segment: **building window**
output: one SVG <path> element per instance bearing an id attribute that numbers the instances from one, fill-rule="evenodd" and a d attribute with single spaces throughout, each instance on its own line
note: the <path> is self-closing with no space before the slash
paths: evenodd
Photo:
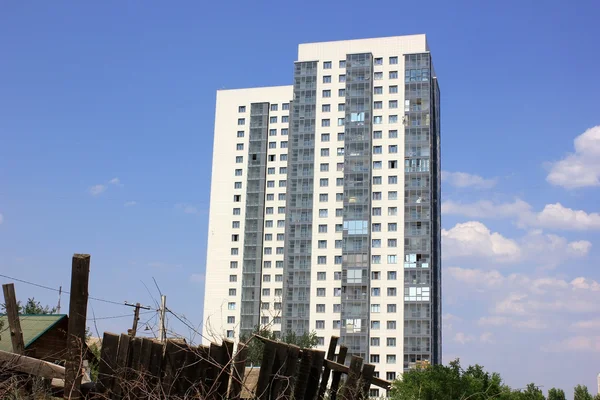
<path id="1" fill-rule="evenodd" d="M 395 330 L 396 328 L 396 321 L 387 321 L 387 329 L 391 330 Z"/>
<path id="2" fill-rule="evenodd" d="M 321 163 L 320 166 L 320 170 L 321 172 L 325 172 L 329 171 L 329 164 L 327 163 Z"/>
<path id="3" fill-rule="evenodd" d="M 325 311 L 325 304 L 316 304 L 316 312 L 319 313 L 324 313 Z"/>
<path id="4" fill-rule="evenodd" d="M 341 148 L 337 148 L 337 155 L 339 156 L 343 156 L 344 154 L 345 149 L 342 146 Z"/>
<path id="5" fill-rule="evenodd" d="M 345 95 L 345 89 L 339 89 L 338 92 L 338 96 L 340 97 L 344 97 Z"/>
<path id="6" fill-rule="evenodd" d="M 376 330 L 380 329 L 380 321 L 371 321 L 371 329 Z"/>
<path id="7" fill-rule="evenodd" d="M 381 246 L 381 239 L 372 239 L 372 248 L 380 248 Z"/>
<path id="8" fill-rule="evenodd" d="M 377 271 L 372 271 L 371 274 L 371 280 L 380 280 L 381 278 L 381 272 Z"/>
<path id="9" fill-rule="evenodd" d="M 325 149 L 321 149 L 320 153 L 322 157 L 326 157 L 329 156 L 329 149 L 327 148 L 323 148 Z"/>
<path id="10" fill-rule="evenodd" d="M 397 200 L 398 198 L 397 191 L 388 191 L 388 200 Z"/>
<path id="11" fill-rule="evenodd" d="M 382 193 L 380 192 L 373 192 L 372 195 L 373 200 L 382 200 Z"/>
<path id="12" fill-rule="evenodd" d="M 230 269 L 237 269 L 238 267 L 238 262 L 236 261 L 231 261 L 230 264 Z"/>
<path id="13" fill-rule="evenodd" d="M 398 116 L 396 115 L 390 115 L 389 118 L 389 122 L 390 124 L 395 123 L 399 122 L 398 121 Z"/>
<path id="14" fill-rule="evenodd" d="M 379 393 L 379 389 L 369 389 L 369 397 L 372 398 L 378 398 L 380 397 Z"/>
<path id="15" fill-rule="evenodd" d="M 244 131 L 237 131 L 237 137 L 239 138 L 243 138 L 244 136 Z"/>
<path id="16" fill-rule="evenodd" d="M 241 213 L 241 209 L 239 208 L 234 208 L 233 211 L 233 215 L 240 215 Z"/>
<path id="17" fill-rule="evenodd" d="M 330 125 L 330 119 L 322 119 L 321 124 L 322 127 L 329 127 Z"/>
<path id="18" fill-rule="evenodd" d="M 327 76 L 323 76 L 323 83 L 331 83 L 331 76 L 329 75 L 325 75 Z"/>
<path id="19" fill-rule="evenodd" d="M 387 372 L 386 375 L 386 379 L 389 381 L 394 381 L 396 378 L 396 373 L 394 372 Z M 392 347 L 391 345 L 390 347 Z"/>
<path id="20" fill-rule="evenodd" d="M 341 280 L 342 276 L 342 275 L 341 271 L 335 271 L 334 274 L 334 280 L 338 281 Z"/>
<path id="21" fill-rule="evenodd" d="M 235 310 L 235 307 L 236 303 L 234 302 L 229 302 L 228 305 L 228 310 Z"/>
<path id="22" fill-rule="evenodd" d="M 338 133 L 337 136 L 337 140 L 340 141 L 344 141 L 345 135 L 344 133 Z"/>
<path id="23" fill-rule="evenodd" d="M 338 111 L 343 112 L 341 111 L 345 111 L 345 103 L 341 103 L 339 104 L 338 105 Z"/>
<path id="24" fill-rule="evenodd" d="M 373 154 L 382 154 L 382 146 L 373 146 Z"/>
<path id="25" fill-rule="evenodd" d="M 270 119 L 270 123 L 277 123 L 277 116 L 271 116 Z"/>
<path id="26" fill-rule="evenodd" d="M 235 288 L 230 288 L 228 292 L 229 294 L 229 296 L 236 296 L 236 294 L 237 292 Z"/>
<path id="27" fill-rule="evenodd" d="M 381 295 L 381 291 L 380 288 L 376 287 L 372 288 L 371 289 L 371 296 L 375 297 L 379 297 Z"/>
<path id="28" fill-rule="evenodd" d="M 237 275 L 230 275 L 229 278 L 229 282 L 237 282 Z"/>
<path id="29" fill-rule="evenodd" d="M 323 69 L 331 69 L 332 67 L 332 62 L 330 61 L 326 61 L 324 62 L 323 63 Z"/>
<path id="30" fill-rule="evenodd" d="M 284 123 L 288 123 L 289 121 L 289 116 L 282 116 L 281 122 Z"/>
<path id="31" fill-rule="evenodd" d="M 281 131 L 281 135 L 283 136 L 287 136 L 288 134 L 288 128 L 282 128 Z"/>
<path id="32" fill-rule="evenodd" d="M 390 71 L 389 74 L 389 79 L 397 79 L 398 77 L 398 71 Z"/>
<path id="33" fill-rule="evenodd" d="M 322 281 L 326 280 L 326 272 L 317 272 L 317 279 L 318 281 Z"/>
<path id="34" fill-rule="evenodd" d="M 383 65 L 383 58 L 379 57 L 380 58 L 375 58 L 374 61 L 374 65 Z"/>
<path id="35" fill-rule="evenodd" d="M 323 90 L 322 93 L 322 97 L 325 98 L 330 98 L 331 96 L 331 90 Z"/>
<path id="36" fill-rule="evenodd" d="M 263 275 L 263 282 L 271 282 L 271 275 Z"/>
<path id="37" fill-rule="evenodd" d="M 275 142 L 269 142 L 268 145 L 269 149 L 276 149 L 277 143 Z"/>
<path id="38" fill-rule="evenodd" d="M 373 79 L 376 80 L 382 80 L 383 78 L 383 72 L 375 72 L 374 75 Z"/>
<path id="39" fill-rule="evenodd" d="M 397 308 L 396 304 L 388 304 L 387 307 L 387 312 L 390 313 L 395 313 L 397 312 Z"/>
<path id="40" fill-rule="evenodd" d="M 336 169 L 339 173 L 339 171 L 344 171 L 344 163 L 337 163 Z"/>
<path id="41" fill-rule="evenodd" d="M 320 209 L 319 212 L 319 217 L 322 218 L 327 218 L 328 216 L 328 210 L 326 209 Z"/>
<path id="42" fill-rule="evenodd" d="M 397 211 L 397 207 L 388 207 L 388 216 L 397 216 L 398 212 Z"/>
<path id="43" fill-rule="evenodd" d="M 340 265 L 342 264 L 343 256 L 334 256 L 334 264 L 336 265 Z"/>
<path id="44" fill-rule="evenodd" d="M 275 282 L 282 282 L 283 280 L 283 275 L 279 274 L 278 274 L 276 275 L 275 276 Z"/>
<path id="45" fill-rule="evenodd" d="M 345 118 L 338 118 L 338 120 L 337 125 L 340 126 L 344 126 L 345 122 Z"/>
<path id="46" fill-rule="evenodd" d="M 272 247 L 265 247 L 264 250 L 264 254 L 267 255 L 271 255 L 272 253 Z"/>
<path id="47" fill-rule="evenodd" d="M 375 101 L 374 104 L 374 109 L 382 109 L 383 107 L 383 102 L 381 101 Z"/>
<path id="48" fill-rule="evenodd" d="M 380 216 L 382 215 L 381 208 L 382 207 L 373 207 L 372 211 L 372 215 L 375 216 Z"/>
<path id="49" fill-rule="evenodd" d="M 245 113 L 246 111 L 246 106 L 239 106 L 238 108 L 238 112 L 241 113 Z"/>
<path id="50" fill-rule="evenodd" d="M 341 83 L 346 82 L 346 75 L 339 75 L 339 82 Z"/>
<path id="51" fill-rule="evenodd" d="M 380 304 L 371 304 L 371 313 L 380 313 Z"/>
<path id="52" fill-rule="evenodd" d="M 322 134 L 321 135 L 321 142 L 329 142 L 330 140 L 330 134 L 328 133 L 324 133 Z"/>
<path id="53" fill-rule="evenodd" d="M 289 103 L 283 103 L 282 106 L 282 110 L 289 110 Z"/>
<path id="54" fill-rule="evenodd" d="M 382 137 L 382 131 L 373 131 L 373 139 L 381 139 Z"/>
<path id="55" fill-rule="evenodd" d="M 322 224 L 318 226 L 318 232 L 321 233 L 327 233 L 327 225 L 323 224 Z"/>
<path id="56" fill-rule="evenodd" d="M 277 222 L 277 226 L 278 228 L 282 228 L 285 227 L 285 220 L 278 220 Z"/>
<path id="57" fill-rule="evenodd" d="M 243 156 L 236 156 L 235 161 L 237 163 L 243 163 Z"/>
<path id="58" fill-rule="evenodd" d="M 319 194 L 319 201 L 322 202 L 327 202 L 328 200 L 328 194 L 326 193 L 322 194 Z"/>
<path id="59" fill-rule="evenodd" d="M 317 288 L 316 292 L 316 296 L 319 297 L 325 297 L 326 295 L 326 289 L 324 288 Z"/>
<path id="60" fill-rule="evenodd" d="M 393 85 L 389 87 L 389 92 L 390 94 L 394 94 L 398 93 L 398 87 L 397 85 Z"/>
<path id="61" fill-rule="evenodd" d="M 339 68 L 346 68 L 346 60 L 340 60 L 339 63 Z"/>
<path id="62" fill-rule="evenodd" d="M 330 112 L 331 108 L 331 105 L 329 104 L 323 104 L 322 107 L 322 112 Z"/>
<path id="63" fill-rule="evenodd" d="M 374 88 L 374 94 L 376 95 L 383 94 L 383 87 L 381 86 L 377 86 L 375 87 Z"/>
<path id="64" fill-rule="evenodd" d="M 240 126 L 243 125 L 245 125 L 245 118 L 238 118 L 237 124 Z"/>
<path id="65" fill-rule="evenodd" d="M 341 313 L 341 304 L 333 304 L 333 312 L 336 313 Z"/>
<path id="66" fill-rule="evenodd" d="M 270 261 L 264 261 L 263 264 L 263 268 L 266 269 L 270 269 L 272 265 L 272 262 Z"/>
<path id="67" fill-rule="evenodd" d="M 397 223 L 388 223 L 388 232 L 396 232 L 397 230 Z"/>
<path id="68" fill-rule="evenodd" d="M 383 120 L 383 117 L 381 116 L 374 116 L 374 124 L 382 124 Z"/>
<path id="69" fill-rule="evenodd" d="M 398 107 L 398 101 L 396 100 L 390 100 L 388 104 L 388 107 L 391 109 L 397 109 Z"/>
<path id="70" fill-rule="evenodd" d="M 390 130 L 388 133 L 388 137 L 392 139 L 393 138 L 398 138 L 398 131 L 396 130 Z"/>
<path id="71" fill-rule="evenodd" d="M 372 232 L 381 232 L 381 223 L 373 223 L 372 226 Z"/>
<path id="72" fill-rule="evenodd" d="M 280 142 L 280 148 L 287 148 L 288 146 L 288 141 L 284 141 Z"/>
<path id="73" fill-rule="evenodd" d="M 396 296 L 397 294 L 397 289 L 395 288 L 388 288 L 387 291 L 387 295 L 390 296 Z"/>
<path id="74" fill-rule="evenodd" d="M 277 241 L 284 241 L 285 239 L 285 234 L 283 233 L 278 233 L 276 237 L 277 239 Z"/>
<path id="75" fill-rule="evenodd" d="M 387 355 L 386 358 L 386 363 L 389 364 L 395 364 L 396 362 L 396 355 Z"/>
<path id="76" fill-rule="evenodd" d="M 398 57 L 396 56 L 391 56 L 393 57 L 389 57 L 389 64 L 393 65 L 398 64 Z"/>
<path id="77" fill-rule="evenodd" d="M 270 234 L 265 234 L 264 236 L 264 240 L 267 241 L 272 241 L 272 234 L 268 233 Z"/>
<path id="78" fill-rule="evenodd" d="M 317 320 L 315 325 L 315 329 L 325 329 L 325 321 L 323 320 Z"/>
<path id="79" fill-rule="evenodd" d="M 272 227 L 273 227 L 273 220 L 266 220 L 265 223 L 265 227 L 269 228 Z"/>

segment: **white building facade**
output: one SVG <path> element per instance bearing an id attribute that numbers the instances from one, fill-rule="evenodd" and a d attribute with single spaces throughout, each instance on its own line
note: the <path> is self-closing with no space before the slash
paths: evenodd
<path id="1" fill-rule="evenodd" d="M 330 336 L 335 335 L 355 354 L 376 365 L 382 379 L 395 379 L 400 372 L 421 363 L 441 363 L 440 165 L 440 135 L 439 90 L 425 35 L 406 36 L 305 44 L 300 44 L 292 86 L 217 91 L 204 313 L 204 337 L 237 338 L 262 324 L 279 333 L 316 331 L 323 350 Z"/>

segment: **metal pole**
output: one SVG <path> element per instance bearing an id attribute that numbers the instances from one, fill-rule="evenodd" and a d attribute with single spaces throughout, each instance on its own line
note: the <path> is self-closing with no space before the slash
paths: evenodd
<path id="1" fill-rule="evenodd" d="M 159 341 L 164 342 L 166 339 L 165 318 L 166 312 L 166 295 L 161 295 L 160 319 L 159 334 Z"/>

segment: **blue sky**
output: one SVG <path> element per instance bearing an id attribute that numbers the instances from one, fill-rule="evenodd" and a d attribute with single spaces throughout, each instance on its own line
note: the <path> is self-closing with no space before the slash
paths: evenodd
<path id="1" fill-rule="evenodd" d="M 442 91 L 442 151 L 444 175 L 444 360 L 455 357 L 500 372 L 511 386 L 521 387 L 531 380 L 547 389 L 556 385 L 568 390 L 578 382 L 594 388 L 600 342 L 600 273 L 597 268 L 600 260 L 600 133 L 599 24 L 600 5 L 595 1 L 497 2 L 355 2 L 176 2 L 39 2 L 2 3 L 0 13 L 0 273 L 54 287 L 69 285 L 70 259 L 75 251 L 92 254 L 90 295 L 108 299 L 153 304 L 143 281 L 157 298 L 152 276 L 167 295 L 169 306 L 196 324 L 201 323 L 215 94 L 217 89 L 290 84 L 298 43 L 420 33 L 427 33 Z M 45 303 L 56 303 L 56 293 L 17 282 L 18 298 L 34 296 Z M 97 318 L 129 314 L 128 308 L 91 300 Z M 123 331 L 130 326 L 130 318 L 99 319 L 99 330 Z M 173 329 L 184 329 L 171 317 Z"/>

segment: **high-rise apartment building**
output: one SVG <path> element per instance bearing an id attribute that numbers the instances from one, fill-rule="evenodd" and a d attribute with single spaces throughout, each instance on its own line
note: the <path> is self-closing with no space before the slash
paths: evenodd
<path id="1" fill-rule="evenodd" d="M 389 379 L 421 362 L 441 363 L 440 165 L 440 122 L 439 89 L 425 35 L 301 44 L 291 86 L 217 91 L 217 96 L 204 312 L 204 336 L 237 338 L 263 324 L 274 331 L 302 333 L 315 330 L 323 349 L 328 337 L 335 334 L 355 354 L 376 365 L 381 377 Z"/>

